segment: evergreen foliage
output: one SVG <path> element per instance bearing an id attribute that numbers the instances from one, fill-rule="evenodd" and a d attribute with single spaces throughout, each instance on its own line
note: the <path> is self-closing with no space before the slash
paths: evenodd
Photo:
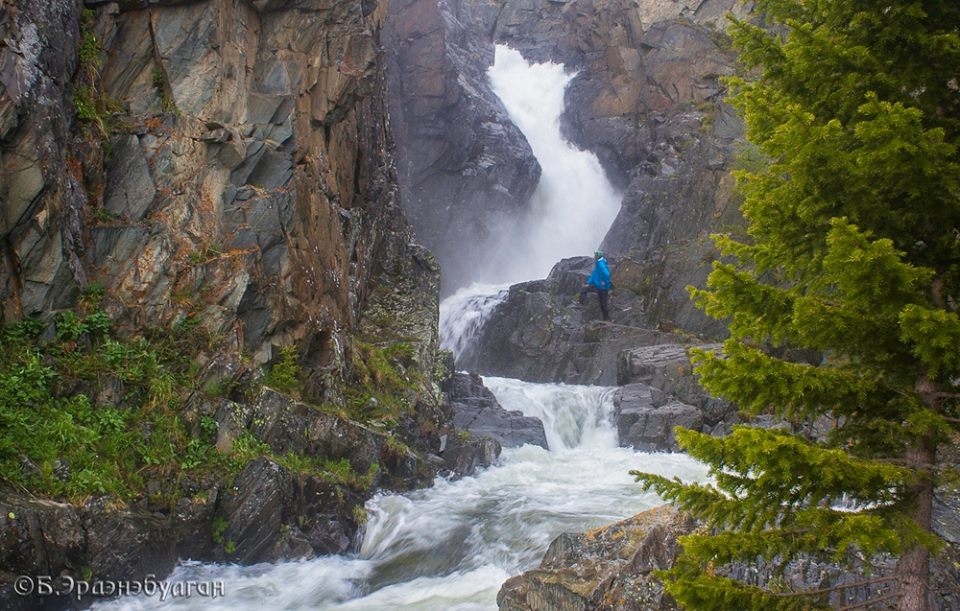
<path id="1" fill-rule="evenodd" d="M 712 393 L 734 401 L 749 414 L 772 413 L 797 425 L 829 418 L 834 425 L 827 438 L 808 438 L 783 432 L 739 427 L 724 439 L 682 430 L 677 439 L 690 454 L 710 465 L 714 483 L 697 486 L 634 471 L 639 481 L 707 521 L 708 529 L 683 539 L 684 550 L 675 567 L 664 574 L 668 589 L 681 604 L 694 609 L 795 609 L 827 604 L 823 592 L 804 596 L 736 581 L 723 573 L 724 564 L 763 560 L 782 567 L 789 559 L 812 554 L 843 562 L 853 550 L 868 558 L 883 551 L 901 556 L 897 572 L 900 610 L 929 608 L 929 553 L 941 544 L 931 532 L 932 489 L 945 474 L 935 463 L 937 448 L 953 440 L 960 411 L 960 315 L 960 3 L 950 1 L 760 0 L 754 3 L 765 24 L 732 21 L 731 33 L 745 72 L 731 81 L 733 103 L 745 118 L 748 139 L 766 159 L 765 164 L 736 172 L 748 226 L 748 238 L 715 237 L 725 259 L 715 262 L 706 290 L 691 290 L 696 302 L 708 315 L 729 321 L 730 336 L 721 355 L 701 351 L 693 355 L 703 386 Z"/>

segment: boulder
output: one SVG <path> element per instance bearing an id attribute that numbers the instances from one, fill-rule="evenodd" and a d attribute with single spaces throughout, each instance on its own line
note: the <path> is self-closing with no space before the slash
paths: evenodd
<path id="1" fill-rule="evenodd" d="M 493 465 L 502 450 L 502 446 L 493 436 L 472 436 L 467 439 L 456 438 L 448 442 L 441 454 L 443 461 L 441 472 L 451 475 L 455 479 L 461 477 L 474 474 L 478 471 Z"/>
<path id="2" fill-rule="evenodd" d="M 546 449 L 548 446 L 543 425 L 538 418 L 525 416 L 519 411 L 508 411 L 501 407 L 492 392 L 484 386 L 480 377 L 476 374 L 456 373 L 445 384 L 445 390 L 448 394 L 453 413 L 453 424 L 457 430 L 466 431 L 474 435 L 488 436 L 504 447 L 516 447 L 526 444 L 537 445 Z"/>
<path id="3" fill-rule="evenodd" d="M 678 451 L 673 428 L 679 426 L 698 431 L 703 428 L 704 422 L 701 410 L 694 406 L 683 403 L 646 384 L 630 384 L 617 389 L 613 397 L 614 407 L 613 417 L 617 425 L 620 446 L 632 447 L 641 451 Z"/>
<path id="4" fill-rule="evenodd" d="M 318 477 L 292 473 L 271 460 L 260 458 L 247 465 L 221 499 L 210 533 L 214 559 L 245 564 L 302 558 L 311 558 L 321 554 L 344 553 L 352 548 L 360 526 L 357 513 L 362 511 L 364 497 L 358 491 L 335 485 Z"/>
<path id="5" fill-rule="evenodd" d="M 736 409 L 730 402 L 713 397 L 700 386 L 688 355 L 691 348 L 696 348 L 708 351 L 716 351 L 722 348 L 722 344 L 711 343 L 707 344 L 659 344 L 628 349 L 620 353 L 618 360 L 617 383 L 623 385 L 638 383 L 647 384 L 675 397 L 680 401 L 696 407 L 702 411 L 705 423 L 712 427 L 736 414 Z"/>
<path id="6" fill-rule="evenodd" d="M 694 524 L 689 517 L 668 506 L 661 506 L 612 525 L 581 533 L 563 533 L 552 542 L 538 568 L 508 579 L 498 593 L 497 602 L 501 611 L 533 611 L 613 609 L 620 611 L 674 610 L 678 608 L 654 576 L 653 571 L 672 566 L 677 550 L 677 537 L 690 531 Z"/>

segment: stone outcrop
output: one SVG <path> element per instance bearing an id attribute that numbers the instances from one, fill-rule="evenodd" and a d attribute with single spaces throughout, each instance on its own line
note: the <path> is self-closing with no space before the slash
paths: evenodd
<path id="1" fill-rule="evenodd" d="M 509 411 L 501 407 L 493 393 L 484 386 L 482 380 L 476 374 L 456 373 L 447 382 L 445 386 L 454 415 L 453 422 L 456 428 L 473 434 L 491 437 L 505 447 L 517 447 L 526 444 L 537 445 L 548 450 L 548 445 L 543 424 L 538 418 L 525 416 L 519 411 Z"/>
<path id="2" fill-rule="evenodd" d="M 708 351 L 715 351 L 721 348 L 722 344 L 659 344 L 625 350 L 619 354 L 617 382 L 620 386 L 614 397 L 614 418 L 618 427 L 620 444 L 645 451 L 678 451 L 672 430 L 677 426 L 714 434 L 728 433 L 731 425 L 740 422 L 736 406 L 725 400 L 712 397 L 699 385 L 687 352 L 693 347 Z"/>
<path id="3" fill-rule="evenodd" d="M 693 520 L 669 506 L 662 506 L 641 513 L 621 522 L 582 533 L 563 533 L 552 542 L 539 567 L 506 580 L 498 595 L 499 609 L 506 611 L 537 611 L 598 609 L 624 611 L 673 611 L 679 608 L 652 571 L 671 568 L 679 551 L 677 537 L 692 532 L 696 525 Z M 869 609 L 896 609 L 896 599 L 879 600 L 894 589 L 895 582 L 872 583 L 864 575 L 863 558 L 850 558 L 852 568 L 808 559 L 797 560 L 788 564 L 777 578 L 781 587 L 799 590 L 823 590 L 848 585 L 829 594 L 830 607 L 867 607 L 867 600 L 878 599 Z M 956 561 L 960 556 L 956 547 L 949 545 L 931 563 L 932 587 L 935 591 L 932 608 L 945 611 L 956 608 L 960 601 L 955 585 L 959 576 Z M 755 566 L 740 564 L 715 568 L 717 573 L 764 587 L 777 575 L 779 567 L 762 562 Z M 877 558 L 869 578 L 878 578 L 894 574 L 895 558 Z"/>
<path id="4" fill-rule="evenodd" d="M 610 296 L 610 310 L 613 323 L 602 322 L 595 296 L 589 295 L 585 304 L 579 303 L 579 292 L 594 265 L 591 257 L 564 259 L 552 269 L 547 279 L 522 283 L 511 287 L 505 301 L 492 312 L 472 343 L 458 358 L 457 367 L 485 374 L 517 378 L 528 381 L 610 385 L 617 383 L 618 356 L 622 350 L 648 344 L 683 343 L 686 339 L 671 333 L 638 326 L 643 317 L 642 311 L 635 309 L 636 303 L 625 291 L 615 287 Z"/>
<path id="5" fill-rule="evenodd" d="M 637 383 L 647 384 L 675 397 L 680 401 L 696 407 L 703 412 L 706 422 L 712 426 L 735 414 L 736 409 L 730 402 L 711 396 L 700 385 L 687 352 L 692 348 L 696 348 L 711 352 L 722 349 L 722 344 L 711 343 L 690 345 L 668 344 L 651 345 L 627 350 L 620 353 L 618 363 L 617 384 L 622 385 Z"/>
<path id="6" fill-rule="evenodd" d="M 672 566 L 677 550 L 677 537 L 690 531 L 694 524 L 688 517 L 667 506 L 661 506 L 610 526 L 582 533 L 563 533 L 551 543 L 539 567 L 507 580 L 502 587 L 496 600 L 502 611 L 526 611 L 612 609 L 628 611 L 674 610 L 678 608 L 651 572 Z"/>
<path id="7" fill-rule="evenodd" d="M 420 240 L 435 253 L 445 272 L 444 293 L 477 279 L 480 269 L 476 262 L 494 250 L 505 233 L 527 209 L 527 203 L 540 177 L 540 168 L 523 134 L 511 123 L 499 98 L 492 91 L 485 73 L 494 60 L 493 30 L 500 8 L 496 3 L 455 0 L 403 0 L 391 3 L 384 43 L 388 52 L 391 120 L 397 144 L 398 176 L 404 206 Z"/>
<path id="8" fill-rule="evenodd" d="M 613 417 L 617 425 L 620 446 L 629 446 L 641 451 L 678 451 L 673 428 L 677 426 L 699 431 L 704 427 L 704 418 L 702 412 L 696 407 L 683 403 L 655 388 L 645 384 L 631 384 L 618 388 L 614 396 L 614 408 Z"/>

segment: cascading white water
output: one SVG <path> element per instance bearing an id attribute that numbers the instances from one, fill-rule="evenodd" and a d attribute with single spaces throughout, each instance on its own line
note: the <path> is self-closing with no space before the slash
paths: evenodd
<path id="1" fill-rule="evenodd" d="M 465 287 L 445 299 L 441 305 L 441 345 L 459 357 L 475 337 L 492 311 L 505 297 L 509 284 L 547 276 L 553 265 L 562 258 L 579 255 L 591 255 L 601 242 L 619 210 L 621 196 L 608 180 L 595 154 L 577 149 L 563 138 L 560 125 L 566 88 L 576 75 L 566 71 L 562 64 L 549 63 L 529 64 L 519 52 L 503 45 L 497 45 L 494 63 L 487 73 L 493 90 L 502 101 L 511 119 L 525 136 L 541 166 L 542 173 L 527 215 L 478 266 L 477 276 L 485 281 Z"/>
<path id="2" fill-rule="evenodd" d="M 627 472 L 633 468 L 702 482 L 706 469 L 685 455 L 640 453 L 617 446 L 615 431 L 610 421 L 611 388 L 528 383 L 502 378 L 484 379 L 506 409 L 515 409 L 543 419 L 551 451 L 533 446 L 506 449 L 497 465 L 475 476 L 452 482 L 440 479 L 434 487 L 402 495 L 379 495 L 367 503 L 370 517 L 360 553 L 354 557 L 339 556 L 306 561 L 242 567 L 189 563 L 179 566 L 170 580 L 225 580 L 225 599 L 178 599 L 161 604 L 155 599 L 123 599 L 100 607 L 113 609 L 196 608 L 236 611 L 270 609 L 322 609 L 355 610 L 413 609 L 438 611 L 496 609 L 496 594 L 505 578 L 536 566 L 551 540 L 563 531 L 579 531 L 612 522 L 661 503 L 653 493 L 644 493 Z"/>
<path id="3" fill-rule="evenodd" d="M 564 139 L 561 133 L 561 116 L 564 110 L 564 96 L 567 87 L 576 74 L 568 72 L 562 64 L 549 63 L 529 64 L 519 52 L 504 45 L 497 45 L 494 65 L 487 71 L 493 90 L 502 101 L 512 121 L 526 137 L 542 169 L 540 181 L 532 199 L 529 214 L 516 233 L 500 251 L 502 255 L 496 276 L 489 278 L 494 283 L 516 282 L 545 277 L 555 263 L 566 257 L 591 254 L 601 242 L 619 210 L 621 195 L 608 180 L 595 154 L 580 150 Z"/>
<path id="4" fill-rule="evenodd" d="M 487 319 L 497 306 L 507 298 L 509 286 L 505 285 L 500 286 L 479 284 L 474 284 L 462 288 L 442 301 L 440 305 L 440 342 L 442 347 L 452 351 L 456 360 L 461 356 L 482 328 Z"/>

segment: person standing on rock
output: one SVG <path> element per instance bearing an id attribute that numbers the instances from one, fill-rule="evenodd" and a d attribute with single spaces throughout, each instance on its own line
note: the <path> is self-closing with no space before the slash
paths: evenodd
<path id="1" fill-rule="evenodd" d="M 587 292 L 593 292 L 597 293 L 604 322 L 610 320 L 608 309 L 608 294 L 612 287 L 609 269 L 605 258 L 602 252 L 598 250 L 595 254 L 596 263 L 592 273 L 580 293 L 580 304 L 585 303 Z"/>

